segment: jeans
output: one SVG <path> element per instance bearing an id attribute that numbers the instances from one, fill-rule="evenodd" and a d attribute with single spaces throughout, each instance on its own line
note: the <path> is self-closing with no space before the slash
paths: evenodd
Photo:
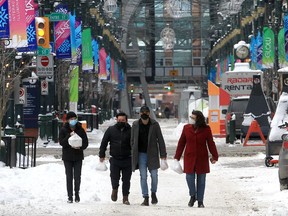
<path id="1" fill-rule="evenodd" d="M 72 197 L 73 195 L 73 176 L 74 178 L 74 188 L 75 194 L 79 194 L 81 179 L 82 160 L 74 161 L 68 161 L 64 160 L 65 171 L 66 175 L 66 182 L 68 197 Z"/>
<path id="2" fill-rule="evenodd" d="M 127 196 L 129 195 L 130 187 L 130 183 L 132 172 L 132 167 L 131 163 L 132 163 L 130 156 L 129 158 L 121 159 L 121 160 L 111 157 L 109 161 L 110 163 L 110 173 L 112 188 L 114 189 L 118 189 L 119 185 L 119 181 L 122 173 L 122 192 L 123 196 Z"/>
<path id="3" fill-rule="evenodd" d="M 198 174 L 193 173 L 189 174 L 186 174 L 186 179 L 189 190 L 189 194 L 190 196 L 194 196 L 195 194 L 195 198 L 199 201 L 202 201 L 203 203 L 205 188 L 206 178 L 206 174 Z M 195 182 L 195 175 L 197 179 L 197 189 L 196 191 Z"/>
<path id="4" fill-rule="evenodd" d="M 147 153 L 143 153 L 139 152 L 139 162 L 138 160 L 140 175 L 140 181 L 142 193 L 143 197 L 149 197 L 147 179 Z M 149 170 L 151 178 L 151 192 L 157 193 L 158 177 L 158 169 L 153 169 L 155 170 Z"/>

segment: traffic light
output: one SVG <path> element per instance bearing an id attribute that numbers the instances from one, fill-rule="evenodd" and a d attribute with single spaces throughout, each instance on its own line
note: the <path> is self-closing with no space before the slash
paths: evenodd
<path id="1" fill-rule="evenodd" d="M 37 45 L 43 48 L 50 48 L 50 33 L 49 22 L 49 18 L 47 17 L 35 17 L 36 25 L 36 29 Z"/>
<path id="2" fill-rule="evenodd" d="M 132 83 L 129 87 L 129 91 L 132 95 L 134 92 L 134 85 Z"/>

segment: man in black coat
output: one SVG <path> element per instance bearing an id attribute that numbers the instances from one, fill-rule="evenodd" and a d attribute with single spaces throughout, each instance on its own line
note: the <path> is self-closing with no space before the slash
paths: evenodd
<path id="1" fill-rule="evenodd" d="M 83 150 L 88 147 L 88 140 L 87 135 L 85 131 L 77 120 L 77 116 L 74 112 L 70 111 L 66 117 L 66 122 L 61 129 L 59 135 L 59 142 L 62 147 L 62 159 L 64 163 L 66 176 L 66 181 L 68 196 L 68 203 L 73 203 L 73 172 L 74 174 L 74 184 L 75 198 L 75 202 L 80 202 L 80 197 L 79 195 L 81 179 L 82 161 L 84 159 L 84 155 Z M 75 133 L 82 138 L 82 147 L 72 147 L 69 143 L 69 138 Z"/>
<path id="2" fill-rule="evenodd" d="M 131 130 L 131 126 L 127 122 L 127 115 L 122 112 L 116 114 L 117 123 L 114 125 L 109 127 L 106 131 L 103 137 L 100 148 L 99 154 L 100 162 L 103 162 L 105 158 L 105 152 L 107 148 L 108 143 L 110 143 L 110 156 L 111 156 L 109 160 L 110 164 L 110 174 L 112 187 L 112 191 L 111 198 L 113 202 L 117 201 L 119 182 L 122 171 L 122 184 L 123 204 L 130 205 L 128 198 L 129 193 L 130 189 L 130 182 L 132 173 L 131 156 L 131 147 L 130 142 Z"/>

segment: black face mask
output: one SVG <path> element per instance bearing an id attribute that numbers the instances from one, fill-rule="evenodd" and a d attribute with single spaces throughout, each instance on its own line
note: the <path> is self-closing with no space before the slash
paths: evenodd
<path id="1" fill-rule="evenodd" d="M 145 114 L 141 114 L 141 117 L 140 115 L 141 119 L 146 120 L 149 118 L 149 115 Z"/>
<path id="2" fill-rule="evenodd" d="M 117 127 L 122 128 L 124 128 L 126 124 L 125 122 L 118 122 L 116 123 Z"/>

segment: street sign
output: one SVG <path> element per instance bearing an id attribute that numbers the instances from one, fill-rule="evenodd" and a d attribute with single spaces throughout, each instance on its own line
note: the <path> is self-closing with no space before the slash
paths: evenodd
<path id="1" fill-rule="evenodd" d="M 46 80 L 42 80 L 41 83 L 41 95 L 48 95 L 48 82 Z"/>
<path id="2" fill-rule="evenodd" d="M 61 21 L 68 20 L 69 18 L 68 14 L 60 13 L 51 13 L 49 16 L 50 23 L 51 22 Z"/>
<path id="3" fill-rule="evenodd" d="M 40 56 L 46 56 L 50 54 L 50 48 L 43 48 L 39 46 L 38 45 L 37 51 L 37 55 Z"/>
<path id="4" fill-rule="evenodd" d="M 37 72 L 37 76 L 42 77 L 53 76 L 54 74 L 54 67 L 53 56 L 51 55 L 47 55 L 49 56 L 37 56 L 37 66 L 36 68 Z"/>
<path id="5" fill-rule="evenodd" d="M 19 104 L 21 104 L 25 105 L 27 100 L 26 98 L 27 96 L 26 92 L 26 88 L 24 87 L 20 87 L 19 94 Z"/>

